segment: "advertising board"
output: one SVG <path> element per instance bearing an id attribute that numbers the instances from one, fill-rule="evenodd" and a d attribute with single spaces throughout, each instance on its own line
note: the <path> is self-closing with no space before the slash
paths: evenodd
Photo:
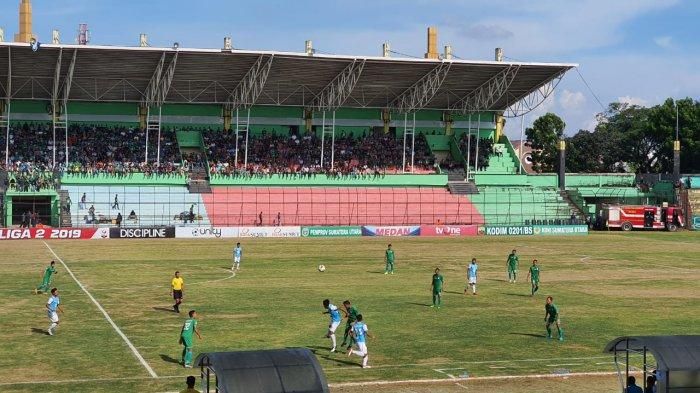
<path id="1" fill-rule="evenodd" d="M 420 228 L 420 236 L 477 236 L 477 226 L 475 225 L 423 225 Z"/>
<path id="2" fill-rule="evenodd" d="M 109 228 L 109 234 L 110 238 L 175 238 L 175 227 L 153 227 L 151 228 Z"/>
<path id="3" fill-rule="evenodd" d="M 110 237 L 109 228 L 17 228 L 13 229 L 0 229 L 0 240 L 13 240 L 36 239 L 50 240 L 57 239 L 106 239 Z"/>
<path id="4" fill-rule="evenodd" d="M 362 236 L 390 236 L 394 237 L 399 236 L 420 236 L 420 226 L 362 226 Z"/>
<path id="5" fill-rule="evenodd" d="M 302 237 L 339 237 L 362 236 L 362 228 L 358 226 L 316 226 L 312 227 L 302 227 L 301 234 Z"/>

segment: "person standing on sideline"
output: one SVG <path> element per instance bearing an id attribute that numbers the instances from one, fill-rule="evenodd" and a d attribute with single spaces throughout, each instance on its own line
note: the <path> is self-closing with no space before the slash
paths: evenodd
<path id="1" fill-rule="evenodd" d="M 233 263 L 232 270 L 240 270 L 240 264 L 242 256 L 242 250 L 240 242 L 236 244 L 236 246 L 233 251 Z"/>
<path id="2" fill-rule="evenodd" d="M 66 199 L 66 203 L 65 208 L 67 213 L 70 214 L 71 214 L 71 211 L 72 201 L 69 195 L 68 195 Z"/>
<path id="3" fill-rule="evenodd" d="M 113 209 L 119 210 L 119 205 L 118 194 L 115 194 L 114 202 L 112 206 L 112 210 Z"/>
<path id="4" fill-rule="evenodd" d="M 184 346 L 182 354 L 182 363 L 185 368 L 192 368 L 193 355 L 192 352 L 194 337 L 194 333 L 201 340 L 202 338 L 197 325 L 198 325 L 196 318 L 197 314 L 195 310 L 190 310 L 188 314 L 189 318 L 183 323 L 179 342 Z"/>
<path id="5" fill-rule="evenodd" d="M 392 244 L 388 244 L 388 248 L 385 252 L 385 270 L 384 274 L 394 274 L 394 270 L 395 254 L 392 248 Z"/>
<path id="6" fill-rule="evenodd" d="M 196 383 L 196 377 L 192 376 L 187 376 L 186 381 L 187 389 L 180 391 L 180 393 L 200 393 L 199 391 L 194 388 L 194 387 Z"/>
<path id="7" fill-rule="evenodd" d="M 372 337 L 369 332 L 367 325 L 363 322 L 363 318 L 361 314 L 357 314 L 357 321 L 353 324 L 351 334 L 357 344 L 358 350 L 352 350 L 352 346 L 348 348 L 348 357 L 354 354 L 358 356 L 362 357 L 362 369 L 371 368 L 368 364 L 368 352 L 366 344 L 366 337 Z"/>
<path id="8" fill-rule="evenodd" d="M 517 272 L 519 263 L 519 259 L 514 248 L 507 258 L 507 265 L 508 279 L 510 283 L 515 283 L 517 279 Z"/>
<path id="9" fill-rule="evenodd" d="M 558 332 L 558 337 L 560 341 L 564 341 L 563 335 L 563 331 L 561 327 L 558 308 L 554 305 L 552 296 L 548 296 L 546 299 L 545 312 L 546 310 L 545 318 L 547 334 L 547 338 L 551 340 L 551 325 L 554 324 L 556 325 Z"/>
<path id="10" fill-rule="evenodd" d="M 354 306 L 352 306 L 350 301 L 346 299 L 343 303 L 345 318 L 347 318 L 343 341 L 341 344 L 341 348 L 347 344 L 349 349 L 354 342 L 354 338 L 349 334 L 353 324 L 357 319 L 359 312 Z M 348 337 L 350 341 L 348 345 Z"/>
<path id="11" fill-rule="evenodd" d="M 477 295 L 476 289 L 477 277 L 477 273 L 478 267 L 476 258 L 472 258 L 471 262 L 467 269 L 467 280 L 468 286 L 471 286 L 473 295 Z M 466 296 L 467 292 L 467 288 L 465 288 L 464 293 Z"/>
<path id="12" fill-rule="evenodd" d="M 50 321 L 50 325 L 47 331 L 47 335 L 53 336 L 55 330 L 58 326 L 59 322 L 58 312 L 64 313 L 62 308 L 60 306 L 60 301 L 57 287 L 50 290 L 52 296 L 48 300 L 46 307 L 47 311 L 47 315 Z"/>
<path id="13" fill-rule="evenodd" d="M 325 310 L 322 314 L 330 314 L 330 321 L 328 331 L 326 337 L 331 339 L 332 347 L 330 352 L 336 352 L 336 339 L 335 332 L 341 321 L 342 320 L 340 312 L 337 306 L 331 304 L 329 299 L 325 299 L 322 303 Z"/>
<path id="14" fill-rule="evenodd" d="M 528 274 L 526 280 L 531 282 L 532 287 L 531 288 L 531 297 L 535 294 L 539 288 L 539 281 L 540 283 L 539 274 L 540 274 L 539 267 L 537 264 L 537 259 L 534 259 L 532 265 L 529 269 Z"/>
<path id="15" fill-rule="evenodd" d="M 179 271 L 176 271 L 174 277 L 171 281 L 171 294 L 175 302 L 173 306 L 174 312 L 180 313 L 179 307 L 182 302 L 183 297 L 184 285 L 184 279 L 180 276 Z"/>
<path id="16" fill-rule="evenodd" d="M 443 288 L 444 282 L 444 277 L 440 273 L 440 269 L 436 268 L 433 276 L 432 277 L 431 285 L 432 297 L 432 303 L 431 308 L 437 307 L 438 310 L 441 306 L 441 296 Z"/>
<path id="17" fill-rule="evenodd" d="M 81 197 L 79 205 L 79 209 L 85 209 L 86 203 L 86 193 L 83 193 L 83 195 Z"/>
<path id="18" fill-rule="evenodd" d="M 51 284 L 52 275 L 57 273 L 55 266 L 55 261 L 52 260 L 49 266 L 47 266 L 43 274 L 42 282 L 35 290 L 35 294 L 42 293 L 48 291 Z"/>

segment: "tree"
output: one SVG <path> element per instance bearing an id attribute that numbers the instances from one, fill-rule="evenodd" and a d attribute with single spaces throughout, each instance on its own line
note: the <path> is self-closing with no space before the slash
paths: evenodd
<path id="1" fill-rule="evenodd" d="M 558 140 L 562 138 L 565 128 L 565 124 L 563 120 L 553 113 L 547 113 L 534 121 L 533 126 L 526 129 L 527 143 L 533 149 L 532 153 L 533 169 L 539 173 L 546 172 L 554 172 L 558 161 Z"/>

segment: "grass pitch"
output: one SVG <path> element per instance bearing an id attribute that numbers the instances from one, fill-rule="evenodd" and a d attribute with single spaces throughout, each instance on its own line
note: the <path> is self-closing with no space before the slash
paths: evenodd
<path id="1" fill-rule="evenodd" d="M 233 240 L 161 240 L 55 241 L 46 243 L 65 262 L 159 377 L 152 378 L 123 340 L 59 262 L 54 283 L 60 290 L 64 310 L 56 337 L 44 335 L 48 324 L 44 307 L 48 295 L 32 295 L 47 262 L 55 257 L 42 241 L 3 242 L 0 246 L 0 293 L 5 301 L 0 311 L 0 327 L 7 350 L 0 360 L 0 391 L 17 392 L 175 391 L 181 389 L 185 375 L 198 375 L 198 370 L 184 370 L 179 364 L 178 332 L 186 315 L 172 313 L 168 285 L 175 270 L 181 271 L 187 285 L 182 310 L 197 309 L 203 340 L 195 340 L 195 352 L 292 347 L 308 347 L 315 351 L 331 384 L 385 380 L 446 379 L 463 376 L 475 377 L 545 374 L 566 370 L 573 373 L 614 371 L 612 358 L 601 353 L 606 342 L 620 335 L 699 334 L 700 235 L 685 233 L 609 233 L 578 237 L 268 239 L 242 239 L 244 254 L 241 271 L 234 278 L 230 271 Z M 358 358 L 328 352 L 330 340 L 323 338 L 329 321 L 320 303 L 326 297 L 337 305 L 348 298 L 358 307 L 375 338 L 368 341 L 371 369 L 361 370 Z M 588 380 L 504 381 L 468 381 L 460 383 L 484 392 L 488 386 L 499 386 L 498 391 L 615 391 L 615 378 L 600 377 L 593 387 Z M 544 339 L 544 296 L 554 295 L 565 331 L 565 342 Z M 365 391 L 460 391 L 456 384 L 433 386 L 380 385 L 363 387 L 341 386 L 334 390 L 342 392 Z M 442 310 L 431 309 L 430 280 L 434 267 L 440 267 L 446 281 Z M 464 295 L 466 263 L 474 256 L 480 261 L 478 296 Z M 521 262 L 518 283 L 508 284 L 504 259 L 512 248 L 518 249 Z M 541 290 L 532 298 L 525 274 L 532 258 L 538 258 L 541 266 Z M 396 275 L 384 276 L 383 252 L 390 241 L 397 254 Z M 315 269 L 322 262 L 327 271 L 321 274 Z"/>

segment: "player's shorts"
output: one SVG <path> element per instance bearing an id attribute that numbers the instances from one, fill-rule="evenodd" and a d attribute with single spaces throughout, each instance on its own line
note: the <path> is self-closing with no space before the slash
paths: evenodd
<path id="1" fill-rule="evenodd" d="M 329 327 L 329 332 L 331 333 L 335 333 L 336 330 L 340 323 L 341 322 L 332 322 L 330 326 Z"/>
<path id="2" fill-rule="evenodd" d="M 241 257 L 234 257 L 234 263 L 236 264 L 240 264 L 241 260 Z"/>
<path id="3" fill-rule="evenodd" d="M 174 290 L 173 293 L 173 298 L 176 299 L 181 299 L 182 297 L 182 291 L 180 290 Z"/>
<path id="4" fill-rule="evenodd" d="M 532 281 L 531 279 L 531 283 L 534 285 L 539 285 L 539 280 L 537 279 L 538 280 L 533 279 Z"/>
<path id="5" fill-rule="evenodd" d="M 59 322 L 59 318 L 57 312 L 55 311 L 48 311 L 47 314 L 48 317 L 52 323 L 57 323 Z"/>
<path id="6" fill-rule="evenodd" d="M 359 342 L 357 343 L 358 351 L 362 353 L 362 357 L 363 356 L 367 355 L 368 352 L 367 351 L 366 343 L 364 342 Z"/>
<path id="7" fill-rule="evenodd" d="M 547 323 L 550 324 L 560 323 L 559 317 L 558 316 L 553 318 L 552 317 L 548 318 Z"/>
<path id="8" fill-rule="evenodd" d="M 475 278 L 477 277 L 469 277 L 468 279 L 468 283 L 471 284 L 476 284 L 477 279 Z"/>
<path id="9" fill-rule="evenodd" d="M 181 344 L 188 348 L 192 348 L 193 346 L 192 338 L 190 337 L 181 336 L 180 340 Z"/>

